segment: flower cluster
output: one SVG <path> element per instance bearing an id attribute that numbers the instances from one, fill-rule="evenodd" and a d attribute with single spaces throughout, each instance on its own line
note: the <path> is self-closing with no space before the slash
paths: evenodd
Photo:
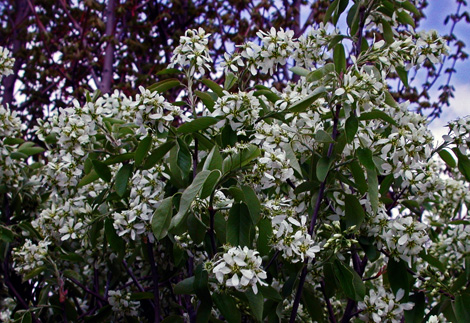
<path id="1" fill-rule="evenodd" d="M 0 46 L 0 80 L 1 80 L 3 76 L 7 76 L 13 73 L 13 67 L 15 60 L 15 59 L 11 57 L 10 52 L 9 50 L 5 48 Z"/>
<path id="2" fill-rule="evenodd" d="M 148 170 L 136 171 L 131 179 L 132 187 L 130 194 L 129 205 L 127 209 L 113 213 L 114 222 L 114 226 L 117 231 L 118 235 L 134 240 L 139 239 L 139 236 L 145 233 L 150 239 L 154 239 L 151 233 L 150 222 L 153 213 L 163 195 L 163 189 L 165 185 L 163 181 L 167 175 L 163 172 L 165 167 L 159 166 Z"/>
<path id="3" fill-rule="evenodd" d="M 391 256 L 397 259 L 402 259 L 409 262 L 412 256 L 418 255 L 424 248 L 426 242 L 430 240 L 425 229 L 427 228 L 426 224 L 416 221 L 410 216 L 398 217 L 394 219 L 388 219 L 388 216 L 384 209 L 380 209 L 376 217 L 371 218 L 372 226 L 371 224 L 368 230 L 370 235 L 377 237 L 378 241 L 378 248 L 381 249 L 383 245 L 389 251 Z"/>
<path id="4" fill-rule="evenodd" d="M 24 244 L 20 247 L 13 249 L 13 253 L 15 261 L 14 268 L 19 273 L 28 273 L 44 265 L 46 258 L 48 255 L 48 246 L 52 242 L 45 240 L 39 241 L 38 244 L 34 244 L 32 240 L 26 239 Z"/>
<path id="5" fill-rule="evenodd" d="M 205 33 L 204 29 L 200 28 L 197 30 L 194 29 L 185 31 L 185 35 L 180 37 L 180 43 L 174 50 L 169 67 L 175 67 L 177 64 L 183 68 L 190 68 L 189 74 L 193 76 L 196 70 L 202 75 L 206 74 L 204 69 L 211 70 L 212 59 L 209 55 L 208 46 L 208 39 L 210 35 Z"/>
<path id="6" fill-rule="evenodd" d="M 141 304 L 137 301 L 131 301 L 130 293 L 119 290 L 110 290 L 108 293 L 108 301 L 111 306 L 113 311 L 120 317 L 127 316 L 138 316 L 138 309 Z"/>
<path id="7" fill-rule="evenodd" d="M 449 130 L 449 134 L 444 136 L 443 137 L 445 141 L 449 143 L 454 143 L 458 147 L 460 152 L 465 155 L 469 154 L 470 148 L 470 116 L 467 116 L 448 123 Z"/>
<path id="8" fill-rule="evenodd" d="M 224 96 L 220 97 L 216 102 L 212 116 L 217 117 L 222 117 L 220 122 L 216 126 L 221 129 L 228 121 L 233 131 L 239 130 L 244 127 L 247 127 L 254 124 L 256 119 L 259 117 L 259 113 L 261 109 L 258 98 L 253 95 L 253 92 L 240 92 L 233 94 L 224 91 Z"/>
<path id="9" fill-rule="evenodd" d="M 258 292 L 258 282 L 261 286 L 267 284 L 261 280 L 267 277 L 266 272 L 261 268 L 262 260 L 257 251 L 253 251 L 246 247 L 233 247 L 229 249 L 217 260 L 213 264 L 212 272 L 221 286 L 232 287 L 242 292 L 250 287 L 256 295 Z"/>
<path id="10" fill-rule="evenodd" d="M 363 321 L 370 322 L 368 321 L 379 322 L 387 322 L 396 323 L 401 321 L 405 311 L 413 308 L 414 304 L 410 302 L 404 303 L 400 303 L 400 301 L 404 295 L 404 290 L 400 289 L 395 296 L 394 294 L 386 291 L 383 287 L 379 287 L 377 291 L 371 289 L 368 295 L 365 296 L 364 301 L 358 303 L 358 308 L 360 311 L 359 318 Z"/>

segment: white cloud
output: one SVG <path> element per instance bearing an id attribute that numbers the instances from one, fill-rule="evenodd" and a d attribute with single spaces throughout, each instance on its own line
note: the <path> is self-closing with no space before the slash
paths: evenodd
<path id="1" fill-rule="evenodd" d="M 450 99 L 450 107 L 444 107 L 442 114 L 440 118 L 435 120 L 430 124 L 430 128 L 433 133 L 437 142 L 442 142 L 442 135 L 447 134 L 448 130 L 446 126 L 448 122 L 456 119 L 462 117 L 466 116 L 470 114 L 470 83 L 463 84 L 461 83 L 454 85 L 455 89 L 454 93 L 455 97 Z"/>

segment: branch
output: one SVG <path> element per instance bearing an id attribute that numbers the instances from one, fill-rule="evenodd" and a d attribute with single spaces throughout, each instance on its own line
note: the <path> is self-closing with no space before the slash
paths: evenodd
<path id="1" fill-rule="evenodd" d="M 107 18 L 105 35 L 107 42 L 105 53 L 104 62 L 101 81 L 100 85 L 100 89 L 102 93 L 110 93 L 113 79 L 113 73 L 114 51 L 115 51 L 114 44 L 114 39 L 116 20 L 116 0 L 109 0 L 106 10 L 106 14 Z"/>
<path id="2" fill-rule="evenodd" d="M 154 303 L 155 306 L 154 311 L 154 322 L 156 323 L 160 322 L 160 312 L 159 291 L 159 278 L 157 270 L 154 256 L 153 251 L 153 244 L 149 242 L 147 242 L 147 250 L 151 267 L 151 269 L 153 281 L 154 287 L 153 285 Z"/>
<path id="3" fill-rule="evenodd" d="M 300 302 L 303 286 L 305 282 L 306 276 L 308 271 L 307 269 L 308 259 L 305 259 L 304 266 L 300 278 L 299 283 L 294 302 L 290 318 L 290 323 L 296 322 L 296 318 L 298 309 Z M 326 186 L 327 176 L 321 184 L 318 195 L 315 205 L 312 218 L 310 224 L 308 231 L 309 234 L 312 235 L 314 230 L 324 196 Z M 338 130 L 339 114 L 341 110 L 341 105 L 337 103 L 333 123 L 334 121 L 332 135 L 333 140 L 337 140 L 336 139 L 338 135 Z M 334 142 L 330 143 L 327 154 L 328 159 L 333 155 Z"/>

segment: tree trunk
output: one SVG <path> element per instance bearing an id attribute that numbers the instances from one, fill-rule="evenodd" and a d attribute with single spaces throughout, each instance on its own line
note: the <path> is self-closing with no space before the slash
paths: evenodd
<path id="1" fill-rule="evenodd" d="M 110 93 L 112 88 L 113 74 L 114 51 L 115 51 L 114 43 L 114 39 L 116 22 L 116 4 L 117 0 L 109 0 L 106 10 L 106 15 L 107 19 L 106 24 L 106 32 L 107 44 L 105 52 L 104 63 L 101 81 L 99 87 L 102 93 Z"/>
<path id="2" fill-rule="evenodd" d="M 19 36 L 20 29 L 25 26 L 21 26 L 29 14 L 30 10 L 26 0 L 16 0 L 15 5 L 16 13 L 12 28 L 12 35 L 9 41 L 10 44 L 12 44 L 11 49 L 13 57 L 15 57 L 15 54 L 19 52 L 24 45 L 25 38 L 21 39 Z M 6 106 L 7 104 L 11 106 L 13 102 L 14 96 L 14 86 L 17 79 L 17 75 L 23 61 L 17 58 L 14 64 L 13 68 L 13 72 L 14 73 L 3 79 L 3 84 L 4 90 L 2 103 Z"/>

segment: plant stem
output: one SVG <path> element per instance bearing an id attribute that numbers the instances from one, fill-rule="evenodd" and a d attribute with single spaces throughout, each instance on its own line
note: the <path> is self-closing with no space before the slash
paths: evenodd
<path id="1" fill-rule="evenodd" d="M 160 322 L 160 314 L 159 293 L 159 279 L 153 252 L 153 245 L 151 242 L 147 242 L 147 250 L 151 267 L 152 276 L 153 280 L 154 306 L 155 304 L 154 313 L 154 322 L 156 323 Z"/>
<path id="2" fill-rule="evenodd" d="M 292 310 L 290 318 L 290 322 L 292 323 L 296 322 L 297 313 L 301 298 L 303 286 L 305 282 L 306 276 L 308 272 L 307 268 L 308 260 L 306 258 L 299 281 L 298 287 L 294 301 Z M 312 217 L 308 231 L 309 234 L 312 235 L 316 224 L 320 209 L 321 204 L 323 200 L 327 181 L 327 176 L 322 183 L 319 190 L 318 197 L 316 201 Z M 341 108 L 341 104 L 336 104 L 336 110 L 334 115 L 332 136 L 333 140 L 336 140 L 338 133 L 338 127 L 339 115 Z M 327 154 L 328 159 L 333 155 L 334 142 L 330 143 Z"/>
<path id="3" fill-rule="evenodd" d="M 331 323 L 335 323 L 337 322 L 336 320 L 332 306 L 328 296 L 326 294 L 325 284 L 323 278 L 320 282 L 321 290 L 324 296 L 327 306 L 329 318 Z"/>

